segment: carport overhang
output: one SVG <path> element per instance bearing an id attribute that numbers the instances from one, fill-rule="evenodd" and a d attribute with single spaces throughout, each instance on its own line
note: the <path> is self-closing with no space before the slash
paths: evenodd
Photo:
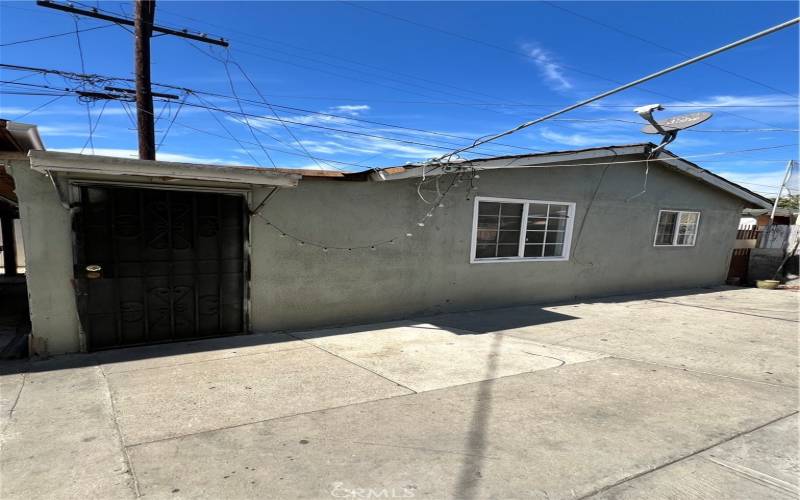
<path id="1" fill-rule="evenodd" d="M 288 188 L 296 187 L 302 175 L 293 173 L 275 172 L 265 168 L 245 166 L 232 166 L 154 161 L 58 152 L 31 151 L 28 155 L 32 169 L 47 175 L 99 180 L 122 181 L 134 179 L 156 184 L 183 185 L 213 185 L 262 186 Z"/>
<path id="2" fill-rule="evenodd" d="M 114 184 L 159 189 L 181 189 L 223 192 L 246 192 L 258 187 L 293 188 L 297 186 L 302 174 L 256 167 L 201 164 L 144 160 L 60 152 L 32 151 L 28 155 L 31 169 L 49 177 L 63 204 L 68 207 L 70 202 L 69 187 L 73 184 Z"/>

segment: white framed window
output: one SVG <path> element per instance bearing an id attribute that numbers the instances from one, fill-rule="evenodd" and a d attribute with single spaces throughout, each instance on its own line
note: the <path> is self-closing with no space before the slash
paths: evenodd
<path id="1" fill-rule="evenodd" d="M 660 210 L 658 220 L 654 242 L 654 246 L 694 246 L 696 241 L 698 228 L 699 224 L 700 212 L 694 211 Z"/>
<path id="2" fill-rule="evenodd" d="M 569 259 L 570 246 L 576 203 L 551 201 L 482 197 L 475 197 L 470 263 L 500 262 L 534 260 L 564 261 Z"/>

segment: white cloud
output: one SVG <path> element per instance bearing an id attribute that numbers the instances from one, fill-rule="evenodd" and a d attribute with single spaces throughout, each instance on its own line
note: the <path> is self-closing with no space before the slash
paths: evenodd
<path id="1" fill-rule="evenodd" d="M 561 133 L 546 129 L 542 129 L 539 133 L 540 137 L 548 141 L 559 144 L 577 147 L 579 147 L 618 145 L 641 142 L 645 142 L 645 140 L 638 139 L 634 136 L 618 135 L 599 135 L 579 133 Z"/>
<path id="2" fill-rule="evenodd" d="M 742 172 L 734 171 L 718 172 L 719 175 L 733 182 L 740 184 L 749 189 L 765 196 L 775 197 L 785 174 L 785 170 L 770 170 L 772 171 L 750 172 Z M 787 183 L 787 188 L 794 194 L 800 193 L 800 187 L 797 175 L 793 175 Z"/>
<path id="3" fill-rule="evenodd" d="M 760 107 L 758 106 L 769 107 L 771 106 L 778 107 L 785 105 L 797 106 L 797 102 L 792 100 L 789 96 L 773 94 L 771 95 L 742 95 L 738 96 L 734 95 L 718 95 L 699 100 L 695 100 L 687 102 L 665 103 L 665 107 L 681 105 L 683 106 L 692 105 L 700 108 L 709 106 L 744 107 Z"/>
<path id="4" fill-rule="evenodd" d="M 522 48 L 528 56 L 534 62 L 541 72 L 547 82 L 552 85 L 554 89 L 561 91 L 571 89 L 574 85 L 563 75 L 563 68 L 554 58 L 550 53 L 536 44 L 530 43 L 525 43 Z"/>
<path id="5" fill-rule="evenodd" d="M 332 111 L 356 115 L 363 111 L 367 111 L 371 109 L 369 105 L 338 105 L 340 106 L 335 106 L 331 108 Z"/>

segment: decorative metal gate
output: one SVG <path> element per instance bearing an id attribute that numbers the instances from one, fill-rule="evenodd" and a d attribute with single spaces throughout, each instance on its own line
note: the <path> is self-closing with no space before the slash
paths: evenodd
<path id="1" fill-rule="evenodd" d="M 79 311 L 89 350 L 240 333 L 244 331 L 245 265 L 244 245 L 246 232 L 245 204 L 242 196 L 212 193 L 117 187 L 81 186 L 80 190 L 80 209 L 76 214 L 74 227 L 76 287 Z"/>

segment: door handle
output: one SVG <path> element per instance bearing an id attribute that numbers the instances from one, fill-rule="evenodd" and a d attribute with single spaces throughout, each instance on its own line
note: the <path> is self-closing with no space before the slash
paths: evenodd
<path id="1" fill-rule="evenodd" d="M 90 265 L 86 266 L 86 277 L 89 279 L 97 279 L 102 277 L 102 267 L 99 265 L 93 264 L 95 265 Z"/>

